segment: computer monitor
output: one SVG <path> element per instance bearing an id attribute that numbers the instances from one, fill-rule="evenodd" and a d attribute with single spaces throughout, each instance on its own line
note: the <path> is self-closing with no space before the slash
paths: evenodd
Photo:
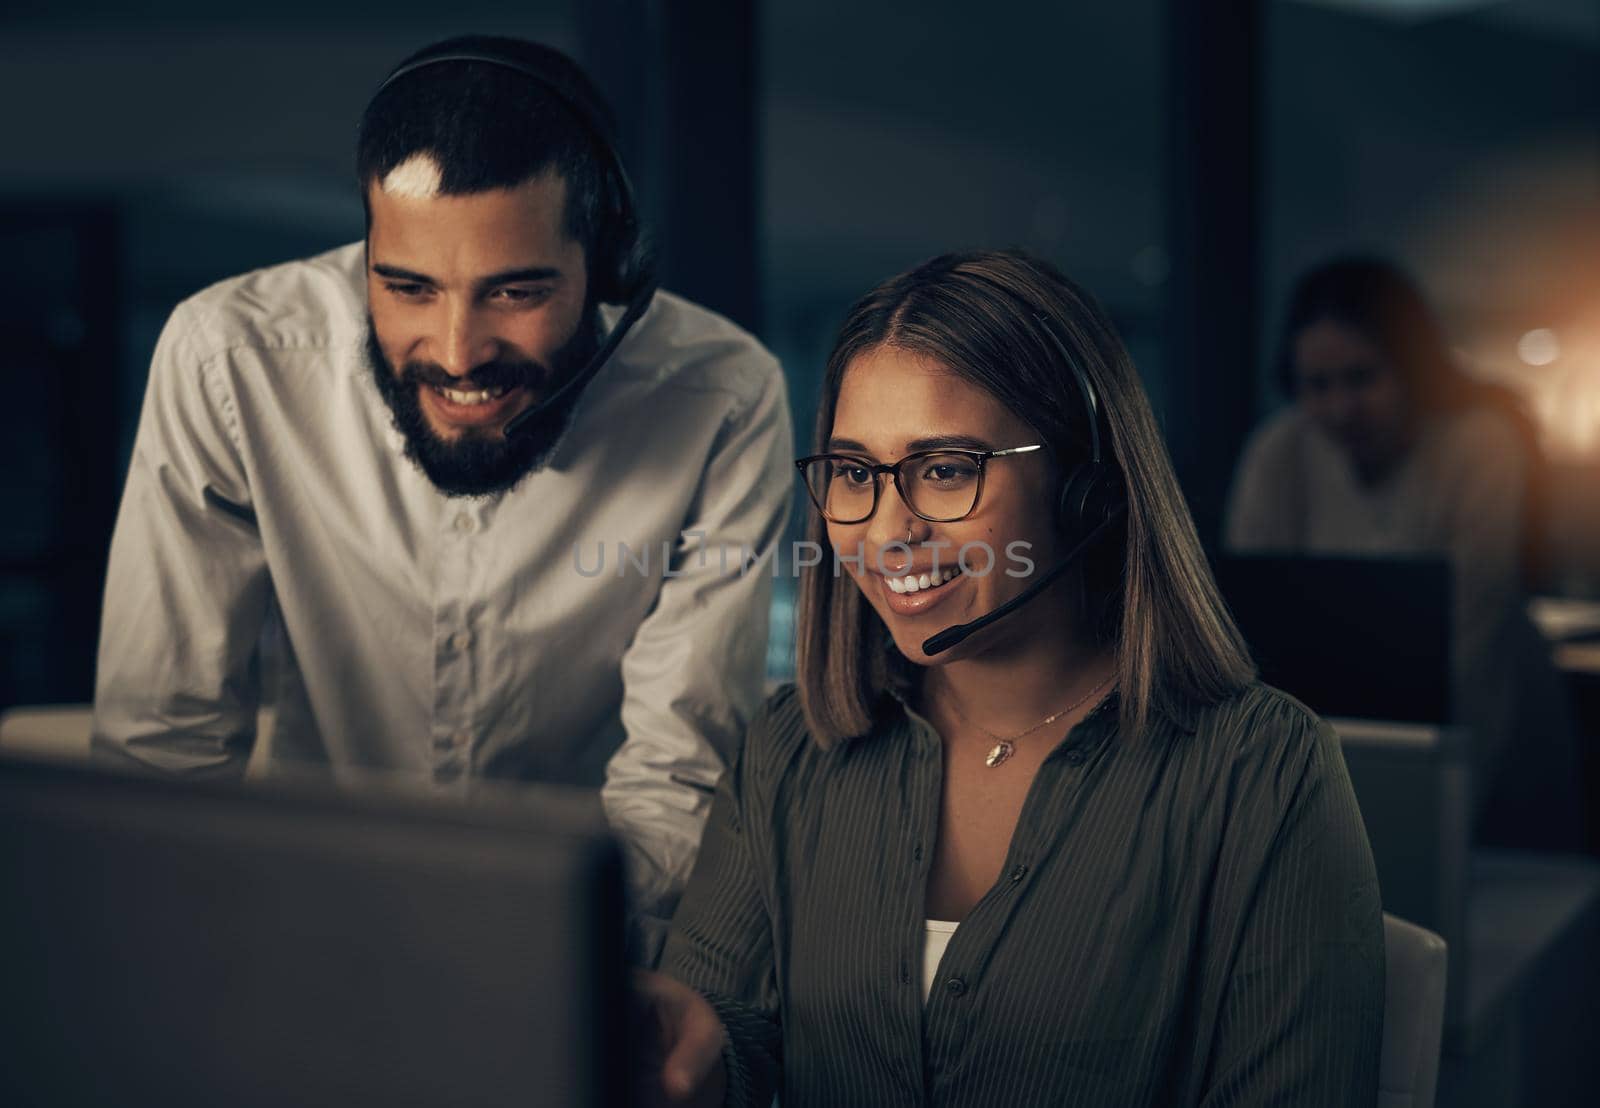
<path id="1" fill-rule="evenodd" d="M 1254 655 L 1262 680 L 1295 696 L 1321 715 L 1436 724 L 1454 722 L 1450 681 L 1451 569 L 1443 559 L 1423 558 L 1231 555 L 1218 558 L 1214 568 L 1220 589 Z"/>
<path id="2" fill-rule="evenodd" d="M 473 807 L 303 788 L 266 790 L 113 776 L 78 768 L 0 762 L 0 1105 L 319 1106 L 608 1106 L 624 1103 L 630 1072 L 623 990 L 623 912 L 619 858 L 593 797 L 544 787 Z"/>

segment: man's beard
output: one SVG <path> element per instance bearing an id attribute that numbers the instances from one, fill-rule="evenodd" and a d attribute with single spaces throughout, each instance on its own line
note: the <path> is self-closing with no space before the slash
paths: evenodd
<path id="1" fill-rule="evenodd" d="M 451 441 L 442 439 L 429 424 L 421 406 L 420 389 L 437 386 L 466 391 L 524 387 L 537 396 L 540 390 L 548 394 L 578 372 L 599 348 L 599 315 L 592 307 L 587 309 L 572 339 L 551 356 L 548 368 L 533 360 L 495 360 L 475 367 L 466 377 L 453 378 L 435 363 L 408 361 L 397 371 L 383 352 L 369 313 L 366 344 L 367 360 L 379 390 L 405 443 L 405 453 L 443 493 L 452 496 L 487 497 L 513 488 L 524 476 L 546 464 L 571 420 L 581 389 L 535 417 L 510 438 L 499 428 L 462 428 Z"/>

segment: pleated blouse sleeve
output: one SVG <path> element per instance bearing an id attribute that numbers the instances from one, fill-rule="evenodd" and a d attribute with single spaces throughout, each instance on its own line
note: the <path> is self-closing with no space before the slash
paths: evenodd
<path id="1" fill-rule="evenodd" d="M 1200 1103 L 1205 1108 L 1251 1105 L 1340 1106 L 1372 1105 L 1376 1101 L 1384 999 L 1383 923 L 1376 873 L 1362 821 L 1334 731 L 1290 698 L 1276 692 L 1254 701 L 1236 725 L 1240 741 L 1224 785 L 1232 794 L 1210 918 L 1215 950 L 1231 952 L 1214 986 L 1221 990 Z"/>
<path id="2" fill-rule="evenodd" d="M 698 858 L 673 922 L 661 960 L 661 970 L 703 993 L 715 1008 L 729 1035 L 724 1057 L 728 1069 L 728 1108 L 768 1108 L 780 1082 L 782 1039 L 770 900 L 777 881 L 769 819 L 775 776 L 805 738 L 795 691 L 788 687 L 774 695 L 753 720 L 739 754 L 719 783 Z"/>

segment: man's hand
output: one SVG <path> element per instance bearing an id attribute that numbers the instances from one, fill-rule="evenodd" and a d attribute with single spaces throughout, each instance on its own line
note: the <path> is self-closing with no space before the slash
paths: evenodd
<path id="1" fill-rule="evenodd" d="M 714 1009 L 698 992 L 667 976 L 653 971 L 635 970 L 633 985 L 638 1011 L 638 1036 L 641 1064 L 636 1080 L 640 1104 L 648 1106 L 664 1105 L 718 1108 L 725 1102 L 726 1076 L 722 1053 L 727 1033 Z"/>

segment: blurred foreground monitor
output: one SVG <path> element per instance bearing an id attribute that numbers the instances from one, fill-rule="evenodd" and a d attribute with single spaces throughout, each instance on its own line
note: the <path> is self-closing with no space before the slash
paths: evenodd
<path id="1" fill-rule="evenodd" d="M 623 1103 L 629 1070 L 623 996 L 623 909 L 619 857 L 593 797 L 549 788 L 520 789 L 515 800 L 466 807 L 308 787 L 270 790 L 112 776 L 71 767 L 0 761 L 0 968 L 6 998 L 0 1020 L 0 1104 L 18 1105 L 158 1104 L 176 1106 L 597 1106 Z"/>

